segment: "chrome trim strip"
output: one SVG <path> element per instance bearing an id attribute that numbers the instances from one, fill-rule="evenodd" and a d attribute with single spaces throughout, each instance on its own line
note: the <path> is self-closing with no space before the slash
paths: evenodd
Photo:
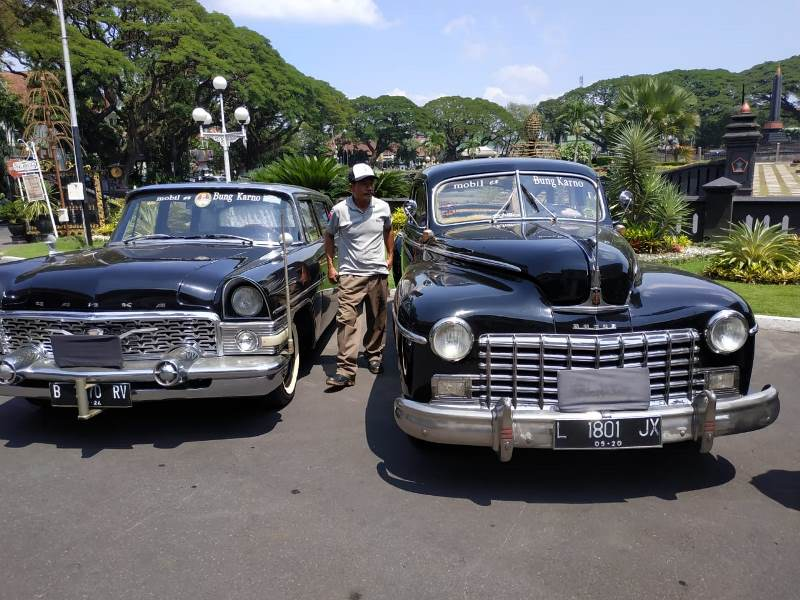
<path id="1" fill-rule="evenodd" d="M 177 318 L 189 318 L 204 319 L 219 322 L 220 318 L 214 311 L 166 311 L 162 310 L 146 311 L 106 312 L 95 311 L 91 312 L 37 311 L 24 310 L 20 311 L 6 310 L 0 312 L 0 318 L 33 318 L 47 320 L 85 321 L 116 320 L 131 320 Z"/>
<path id="2" fill-rule="evenodd" d="M 749 334 L 752 335 L 756 334 L 759 330 L 759 327 L 757 322 L 749 331 Z"/>
<path id="3" fill-rule="evenodd" d="M 629 304 L 617 305 L 602 304 L 597 306 L 580 305 L 568 306 L 557 306 L 551 307 L 552 312 L 567 314 L 587 314 L 591 315 L 612 313 L 625 311 L 629 309 Z"/>
<path id="4" fill-rule="evenodd" d="M 517 273 L 522 273 L 522 269 L 512 264 L 485 258 L 466 255 L 458 252 L 454 252 L 435 247 L 427 244 L 422 244 L 412 240 L 406 240 L 409 244 L 420 250 L 427 251 L 457 260 L 496 267 Z"/>
<path id="5" fill-rule="evenodd" d="M 416 343 L 424 345 L 429 341 L 424 337 L 413 332 L 407 329 L 400 324 L 397 316 L 394 311 L 390 311 L 393 316 L 395 324 L 400 333 L 405 337 L 410 340 Z"/>

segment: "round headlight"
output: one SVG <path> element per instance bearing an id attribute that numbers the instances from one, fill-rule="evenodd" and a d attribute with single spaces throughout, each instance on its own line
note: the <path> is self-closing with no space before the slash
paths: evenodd
<path id="1" fill-rule="evenodd" d="M 231 304 L 233 309 L 239 316 L 250 317 L 257 315 L 263 309 L 264 303 L 263 298 L 260 292 L 252 286 L 242 285 L 233 292 L 231 299 Z"/>
<path id="2" fill-rule="evenodd" d="M 474 338 L 471 329 L 465 320 L 455 317 L 450 317 L 438 321 L 432 328 L 430 337 L 431 347 L 435 354 L 447 361 L 455 362 L 465 358 L 472 348 Z"/>
<path id="3" fill-rule="evenodd" d="M 706 331 L 706 341 L 712 351 L 719 354 L 730 354 L 740 349 L 746 342 L 749 334 L 747 322 L 741 313 L 731 310 L 724 310 L 715 314 L 709 321 Z"/>
<path id="4" fill-rule="evenodd" d="M 238 349 L 243 352 L 249 352 L 258 349 L 258 338 L 255 333 L 249 330 L 241 330 L 236 336 L 236 341 Z"/>

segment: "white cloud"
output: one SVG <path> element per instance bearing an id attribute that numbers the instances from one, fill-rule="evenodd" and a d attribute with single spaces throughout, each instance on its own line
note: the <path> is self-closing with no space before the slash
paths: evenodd
<path id="1" fill-rule="evenodd" d="M 549 85 L 550 79 L 545 71 L 535 65 L 508 65 L 501 68 L 496 74 L 497 78 L 504 82 L 520 85 L 530 85 L 543 87 Z"/>
<path id="2" fill-rule="evenodd" d="M 508 93 L 499 87 L 493 86 L 489 86 L 484 90 L 483 98 L 502 105 L 506 105 L 512 102 L 524 104 L 530 104 L 531 102 L 529 98 L 523 94 L 514 94 Z"/>
<path id="3" fill-rule="evenodd" d="M 447 35 L 457 32 L 469 32 L 476 23 L 475 18 L 470 15 L 463 15 L 450 21 L 443 27 L 442 32 Z"/>
<path id="4" fill-rule="evenodd" d="M 386 26 L 386 21 L 374 0 L 270 0 L 263 2 L 248 0 L 204 0 L 203 2 L 209 10 L 215 10 L 233 17 L 245 17 L 281 21 L 288 21 L 329 25 L 352 24 L 375 26 Z"/>
<path id="5" fill-rule="evenodd" d="M 417 94 L 409 93 L 405 90 L 399 88 L 395 88 L 387 93 L 387 95 L 394 96 L 403 96 L 408 98 L 419 106 L 422 106 L 428 102 L 437 98 L 448 95 L 444 93 L 422 94 Z"/>

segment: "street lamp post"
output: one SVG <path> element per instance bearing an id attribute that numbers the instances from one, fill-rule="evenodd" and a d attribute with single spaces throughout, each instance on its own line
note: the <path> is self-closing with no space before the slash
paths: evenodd
<path id="1" fill-rule="evenodd" d="M 241 132 L 228 132 L 226 126 L 223 96 L 222 92 L 227 88 L 227 82 L 223 76 L 215 76 L 212 82 L 214 87 L 219 93 L 218 99 L 220 111 L 221 132 L 206 131 L 204 127 L 210 125 L 213 117 L 204 109 L 199 107 L 192 110 L 192 118 L 200 126 L 200 137 L 210 139 L 222 145 L 226 181 L 231 182 L 229 147 L 240 138 L 246 147 L 247 138 L 246 133 L 246 126 L 250 121 L 250 116 L 246 107 L 242 106 L 235 109 L 234 116 L 241 126 Z"/>

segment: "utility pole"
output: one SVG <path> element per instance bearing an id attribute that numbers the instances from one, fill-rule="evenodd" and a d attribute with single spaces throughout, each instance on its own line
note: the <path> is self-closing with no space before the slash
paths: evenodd
<path id="1" fill-rule="evenodd" d="M 83 165 L 79 130 L 78 126 L 71 69 L 63 6 L 63 0 L 55 0 L 60 26 L 69 104 L 77 180 L 81 187 L 82 197 L 80 201 L 80 207 L 86 244 L 91 247 L 93 243 L 91 229 L 88 222 L 85 208 L 86 200 L 86 194 L 84 188 Z"/>

